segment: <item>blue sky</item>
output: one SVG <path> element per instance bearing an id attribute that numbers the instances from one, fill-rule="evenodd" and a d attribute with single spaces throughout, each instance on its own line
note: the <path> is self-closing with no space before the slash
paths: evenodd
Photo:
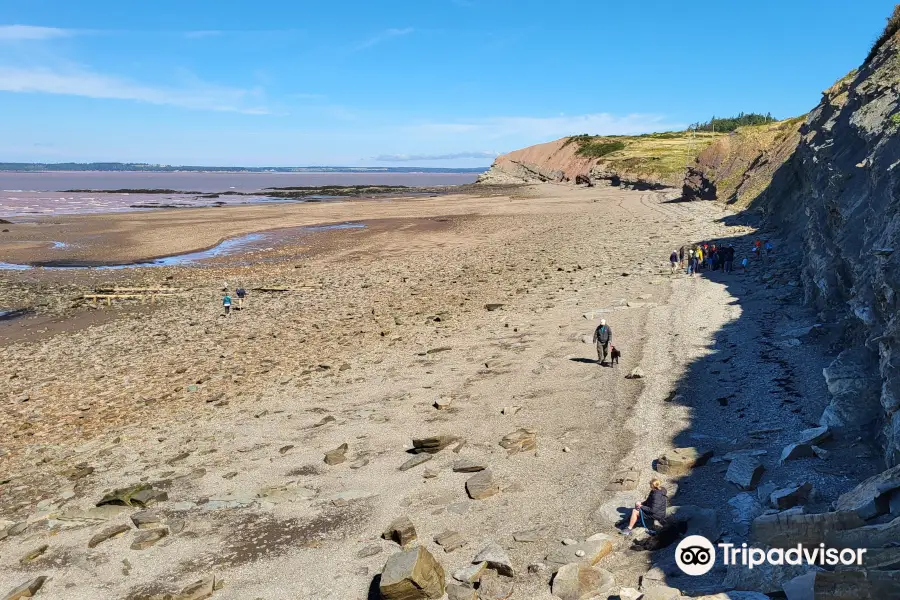
<path id="1" fill-rule="evenodd" d="M 817 104 L 821 90 L 861 62 L 892 9 L 893 0 L 792 0 L 745 2 L 655 0 L 609 1 L 468 0 L 362 1 L 189 0 L 148 2 L 47 0 L 3 0 L 0 15 L 0 161 L 141 161 L 169 164 L 234 165 L 485 166 L 498 153 L 576 133 L 636 133 L 677 128 L 717 115 L 757 110 L 783 118 L 804 113 Z"/>

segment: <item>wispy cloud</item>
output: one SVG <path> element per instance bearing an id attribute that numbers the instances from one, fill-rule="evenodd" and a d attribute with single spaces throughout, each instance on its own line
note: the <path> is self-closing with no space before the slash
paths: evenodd
<path id="1" fill-rule="evenodd" d="M 618 116 L 607 113 L 581 115 L 563 115 L 548 117 L 531 117 L 505 116 L 446 123 L 438 122 L 411 124 L 410 129 L 420 134 L 430 134 L 443 136 L 466 135 L 476 135 L 483 139 L 493 139 L 511 137 L 538 140 L 547 140 L 574 134 L 584 133 L 614 135 L 636 134 L 657 131 L 684 129 L 685 124 L 668 121 L 665 116 L 650 114 L 635 114 Z"/>
<path id="2" fill-rule="evenodd" d="M 75 32 L 71 30 L 49 27 L 22 25 L 0 25 L 0 41 L 38 41 L 72 36 Z"/>
<path id="3" fill-rule="evenodd" d="M 464 152 L 445 154 L 415 154 L 411 155 L 401 154 L 391 154 L 376 156 L 374 160 L 382 162 L 400 162 L 423 161 L 453 160 L 460 159 L 495 159 L 500 153 L 492 152 L 469 152 Z"/>
<path id="4" fill-rule="evenodd" d="M 270 110 L 258 105 L 262 93 L 258 90 L 249 90 L 213 85 L 195 79 L 181 87 L 156 87 L 80 69 L 60 70 L 45 68 L 23 68 L 0 65 L 0 91 L 23 93 L 40 93 L 106 99 L 129 100 L 159 105 L 167 105 L 193 109 L 252 114 L 270 114 Z"/>
<path id="5" fill-rule="evenodd" d="M 414 32 L 414 28 L 392 28 L 384 30 L 354 46 L 354 50 L 361 50 L 373 47 L 394 38 L 408 35 Z"/>

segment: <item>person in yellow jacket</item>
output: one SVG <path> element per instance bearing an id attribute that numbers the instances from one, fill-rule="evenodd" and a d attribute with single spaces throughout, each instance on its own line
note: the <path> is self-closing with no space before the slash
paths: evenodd
<path id="1" fill-rule="evenodd" d="M 702 246 L 697 248 L 697 263 L 696 267 L 695 272 L 699 271 L 704 260 L 704 255 Z"/>

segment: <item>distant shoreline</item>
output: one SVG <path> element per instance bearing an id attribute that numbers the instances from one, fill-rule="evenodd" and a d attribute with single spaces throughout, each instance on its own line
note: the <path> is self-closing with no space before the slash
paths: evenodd
<path id="1" fill-rule="evenodd" d="M 280 168 L 258 167 L 192 167 L 188 166 L 174 167 L 124 168 L 55 168 L 51 165 L 34 165 L 46 168 L 31 168 L 24 165 L 20 168 L 0 168 L 0 173 L 29 174 L 51 174 L 104 173 L 140 174 L 149 173 L 195 173 L 212 174 L 216 173 L 239 174 L 254 174 L 285 175 L 296 174 L 471 174 L 484 173 L 490 166 L 471 168 L 436 168 L 414 167 L 385 167 L 381 168 L 357 167 L 284 167 Z"/>

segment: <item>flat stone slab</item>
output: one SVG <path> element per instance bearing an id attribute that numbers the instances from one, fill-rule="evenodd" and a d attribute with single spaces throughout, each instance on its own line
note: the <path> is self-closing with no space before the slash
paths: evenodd
<path id="1" fill-rule="evenodd" d="M 91 537 L 88 543 L 88 548 L 94 548 L 100 544 L 108 540 L 127 532 L 131 530 L 130 526 L 123 524 L 117 525 L 106 528 Z"/>
<path id="2" fill-rule="evenodd" d="M 606 491 L 632 491 L 636 488 L 640 480 L 641 470 L 633 468 L 621 470 L 616 472 L 605 488 Z"/>
<path id="3" fill-rule="evenodd" d="M 499 484 L 493 478 L 493 474 L 489 468 L 477 473 L 468 479 L 465 484 L 466 490 L 471 499 L 478 500 L 485 499 L 499 493 L 500 489 Z"/>
<path id="4" fill-rule="evenodd" d="M 382 600 L 420 600 L 441 598 L 445 592 L 445 576 L 443 568 L 430 552 L 423 547 L 419 546 L 392 555 L 387 561 L 383 569 L 379 586 Z"/>
<path id="5" fill-rule="evenodd" d="M 840 496 L 835 504 L 835 510 L 854 510 L 864 519 L 868 520 L 890 511 L 890 498 L 894 491 L 900 488 L 900 464 L 866 480 L 850 491 Z"/>
<path id="6" fill-rule="evenodd" d="M 604 536 L 590 541 L 586 541 L 572 545 L 563 545 L 550 552 L 545 559 L 550 566 L 555 570 L 564 565 L 571 563 L 586 563 L 592 566 L 596 564 L 604 557 L 613 551 L 612 539 L 608 536 Z"/>
<path id="7" fill-rule="evenodd" d="M 777 548 L 786 548 L 795 547 L 798 543 L 812 547 L 824 542 L 829 532 L 836 532 L 863 527 L 865 523 L 854 510 L 823 513 L 805 514 L 791 514 L 781 513 L 759 516 L 751 524 L 751 538 L 757 545 Z"/>
<path id="8" fill-rule="evenodd" d="M 661 473 L 671 475 L 680 475 L 689 473 L 691 469 L 705 465 L 712 456 L 712 451 L 690 447 L 686 447 L 675 449 L 662 455 L 657 461 L 656 466 L 656 470 Z"/>
<path id="9" fill-rule="evenodd" d="M 730 464 L 725 476 L 726 480 L 736 485 L 743 490 L 751 490 L 756 488 L 765 470 L 764 466 L 754 457 L 750 456 L 737 456 Z"/>
<path id="10" fill-rule="evenodd" d="M 421 454 L 417 454 L 405 461 L 397 470 L 406 471 L 414 467 L 429 461 L 432 460 L 433 456 L 432 454 L 423 453 Z"/>

